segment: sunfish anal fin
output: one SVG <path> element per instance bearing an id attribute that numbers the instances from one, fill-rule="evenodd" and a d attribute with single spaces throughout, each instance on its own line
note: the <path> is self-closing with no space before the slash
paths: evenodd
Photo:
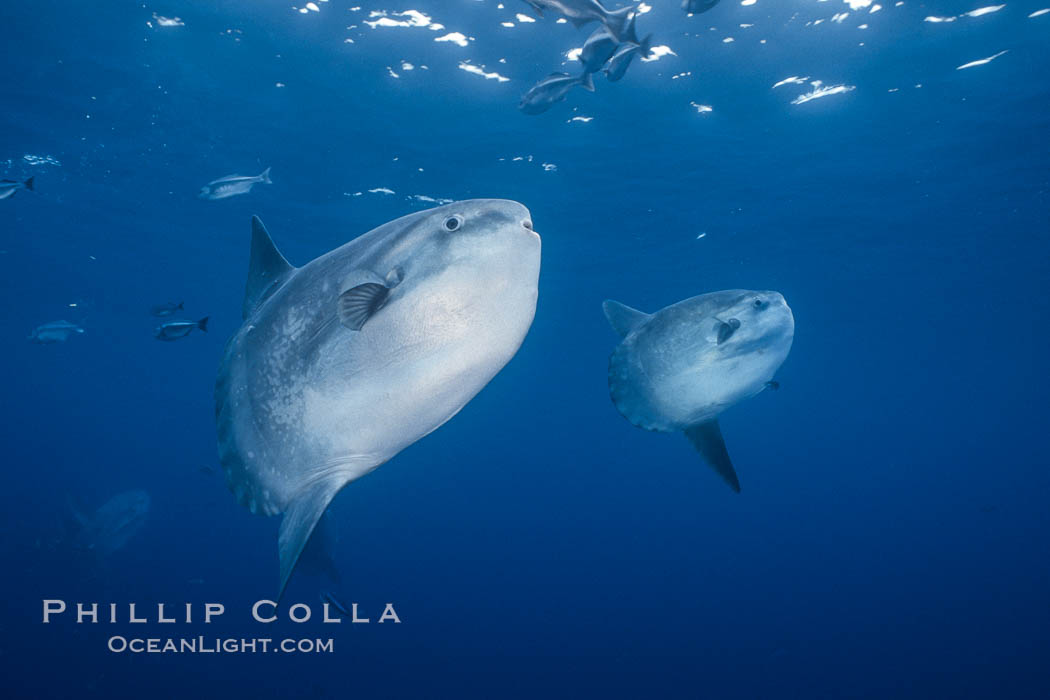
<path id="1" fill-rule="evenodd" d="M 242 309 L 242 317 L 246 319 L 255 309 L 279 287 L 296 268 L 289 263 L 276 247 L 262 222 L 257 216 L 252 216 L 252 230 L 249 269 Z"/>
<path id="2" fill-rule="evenodd" d="M 341 325 L 358 332 L 370 318 L 383 307 L 389 296 L 390 291 L 402 281 L 403 274 L 400 268 L 394 267 L 384 279 L 370 271 L 364 270 L 354 273 L 344 285 L 350 287 L 341 293 L 338 299 L 337 312 Z"/>
<path id="3" fill-rule="evenodd" d="M 690 427 L 684 431 L 686 436 L 694 447 L 710 465 L 735 492 L 740 493 L 739 480 L 732 464 L 717 420 L 713 420 Z"/>
<path id="4" fill-rule="evenodd" d="M 642 325 L 649 319 L 650 315 L 632 308 L 621 303 L 611 300 L 605 300 L 603 304 L 603 310 L 607 319 L 611 326 L 621 337 L 625 337 Z"/>
<path id="5" fill-rule="evenodd" d="M 346 483 L 342 478 L 321 480 L 303 489 L 294 496 L 286 511 L 279 529 L 278 544 L 280 564 L 280 588 L 278 594 L 279 601 L 303 550 L 332 499 L 335 495 Z"/>

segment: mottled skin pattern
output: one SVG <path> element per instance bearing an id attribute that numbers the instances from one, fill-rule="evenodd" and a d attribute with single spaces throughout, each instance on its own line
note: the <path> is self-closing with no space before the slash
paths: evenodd
<path id="1" fill-rule="evenodd" d="M 517 202 L 473 199 L 414 214 L 386 224 L 293 271 L 274 292 L 249 314 L 227 346 L 215 390 L 220 457 L 231 488 L 252 511 L 273 514 L 289 511 L 281 531 L 282 588 L 305 540 L 324 507 L 340 488 L 371 471 L 454 416 L 514 356 L 534 318 L 540 260 L 540 238 L 532 231 L 529 211 Z M 344 290 L 359 283 L 361 271 L 370 271 L 383 278 L 399 267 L 403 280 L 393 287 L 385 304 L 358 332 L 343 326 L 337 316 L 337 300 Z M 297 502 L 312 500 L 321 504 L 297 513 Z M 448 231 L 445 224 L 454 217 L 460 222 L 456 231 Z"/>
<path id="2" fill-rule="evenodd" d="M 727 408 L 762 391 L 787 356 L 793 339 L 794 323 L 790 310 L 780 293 L 768 291 L 728 290 L 690 298 L 656 312 L 626 336 L 610 357 L 609 384 L 612 398 L 619 411 L 636 426 L 660 432 L 675 432 L 714 419 Z M 741 324 L 723 343 L 718 343 L 718 328 L 731 319 L 736 319 Z"/>

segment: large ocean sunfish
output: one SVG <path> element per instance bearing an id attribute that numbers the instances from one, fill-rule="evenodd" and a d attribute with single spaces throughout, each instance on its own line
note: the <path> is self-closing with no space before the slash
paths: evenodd
<path id="1" fill-rule="evenodd" d="M 793 315 L 782 295 L 771 291 L 728 290 L 691 297 L 649 315 L 608 299 L 603 306 L 608 322 L 623 338 L 610 357 L 608 379 L 611 398 L 621 414 L 638 427 L 661 432 L 684 432 L 692 444 L 735 492 L 741 489 L 717 421 L 721 412 L 775 384 L 772 377 L 790 352 L 794 331 Z"/>
<path id="2" fill-rule="evenodd" d="M 308 539 L 334 495 L 347 484 L 367 474 L 450 419 L 491 380 L 519 349 L 533 320 L 537 300 L 541 245 L 527 209 L 519 203 L 501 200 L 469 200 L 415 213 L 385 224 L 296 269 L 280 254 L 258 218 L 253 218 L 250 263 L 241 326 L 226 347 L 215 390 L 219 454 L 231 489 L 253 513 L 284 514 L 279 533 L 281 593 Z"/>

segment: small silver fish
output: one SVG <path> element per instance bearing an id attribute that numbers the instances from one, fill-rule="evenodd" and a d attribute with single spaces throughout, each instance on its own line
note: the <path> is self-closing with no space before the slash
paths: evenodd
<path id="1" fill-rule="evenodd" d="M 636 54 L 645 59 L 651 52 L 651 34 L 639 43 L 629 43 L 621 44 L 606 64 L 603 71 L 610 82 L 620 81 Z"/>
<path id="2" fill-rule="evenodd" d="M 43 324 L 34 329 L 28 339 L 32 342 L 38 344 L 53 344 L 63 342 L 69 339 L 72 335 L 84 333 L 84 329 L 70 322 L 64 320 L 60 320 Z"/>
<path id="3" fill-rule="evenodd" d="M 592 73 L 599 71 L 613 55 L 617 47 L 618 41 L 605 26 L 599 26 L 586 40 L 580 54 L 579 59 L 583 66 L 585 72 Z"/>
<path id="4" fill-rule="evenodd" d="M 202 331 L 207 332 L 207 328 L 209 317 L 205 317 L 196 322 L 190 321 L 174 321 L 163 324 L 157 327 L 154 332 L 154 337 L 159 340 L 164 341 L 174 341 L 185 337 L 190 334 L 193 330 L 198 328 Z"/>
<path id="5" fill-rule="evenodd" d="M 201 188 L 198 197 L 202 199 L 214 201 L 250 192 L 254 185 L 259 183 L 272 184 L 270 177 L 270 169 L 269 167 L 260 174 L 255 176 L 230 175 L 213 181 Z"/>
<path id="6" fill-rule="evenodd" d="M 564 100 L 572 87 L 578 85 L 591 92 L 595 89 L 591 74 L 586 72 L 578 77 L 574 77 L 564 72 L 557 72 L 549 75 L 536 84 L 523 96 L 518 109 L 527 114 L 533 115 L 543 113 L 557 102 Z"/>
<path id="7" fill-rule="evenodd" d="M 183 302 L 176 303 L 168 302 L 169 303 L 159 304 L 151 307 L 150 311 L 151 315 L 158 317 L 164 317 L 173 315 L 177 311 L 184 310 Z"/>
<path id="8" fill-rule="evenodd" d="M 682 5 L 682 9 L 686 12 L 692 14 L 697 14 L 705 12 L 711 9 L 718 4 L 719 0 L 683 0 Z"/>
<path id="9" fill-rule="evenodd" d="M 0 200 L 7 199 L 13 196 L 20 189 L 25 189 L 28 191 L 34 191 L 34 177 L 30 177 L 24 181 L 18 181 L 7 179 L 0 180 Z"/>
<path id="10" fill-rule="evenodd" d="M 599 0 L 523 0 L 528 4 L 542 17 L 544 10 L 550 10 L 561 14 L 570 22 L 578 28 L 594 21 L 600 21 L 619 40 L 626 40 L 625 27 L 630 16 L 636 13 L 639 5 L 634 5 L 611 11 L 605 8 Z"/>

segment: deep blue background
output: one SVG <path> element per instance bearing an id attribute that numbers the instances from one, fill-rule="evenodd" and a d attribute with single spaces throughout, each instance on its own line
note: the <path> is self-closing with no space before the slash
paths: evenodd
<path id="1" fill-rule="evenodd" d="M 790 697 L 1045 697 L 1050 690 L 1050 535 L 1047 427 L 1050 249 L 1050 16 L 1026 17 L 1043 4 L 1010 0 L 999 13 L 933 25 L 922 18 L 972 10 L 980 3 L 914 2 L 826 21 L 848 7 L 837 0 L 727 1 L 702 17 L 685 18 L 674 0 L 658 0 L 638 25 L 678 54 L 632 67 L 623 82 L 580 93 L 538 118 L 516 112 L 517 98 L 587 35 L 552 20 L 501 28 L 527 5 L 516 0 L 320 3 L 320 13 L 298 14 L 288 2 L 74 2 L 1 4 L 0 178 L 36 175 L 37 190 L 0 202 L 3 486 L 0 666 L 5 697 Z M 276 520 L 250 516 L 202 465 L 216 465 L 211 389 L 224 340 L 239 326 L 250 214 L 260 214 L 289 260 L 300 264 L 381 223 L 419 208 L 407 195 L 507 198 L 529 205 L 545 246 L 537 320 L 517 357 L 458 417 L 335 499 L 344 596 L 376 614 L 391 600 L 403 625 L 251 625 L 248 607 L 276 590 Z M 733 495 L 679 437 L 645 433 L 624 422 L 607 399 L 606 358 L 616 341 L 599 308 L 607 296 L 649 311 L 703 292 L 736 287 L 782 291 L 796 315 L 796 344 L 778 376 L 782 386 L 726 413 L 721 424 L 744 487 Z M 128 546 L 97 567 L 67 558 L 59 541 L 68 495 L 93 507 L 128 488 L 148 489 L 154 502 L 145 527 Z M 104 642 L 110 634 L 336 637 L 334 656 L 109 655 Z M 226 603 L 227 615 L 212 626 L 40 625 L 40 600 Z M 167 345 L 153 340 L 149 305 L 184 299 L 188 317 L 212 315 L 211 332 Z M 272 165 L 274 184 L 219 203 L 194 198 L 201 184 L 235 171 L 251 175 Z M 421 9 L 448 29 L 370 29 L 361 23 L 370 9 Z M 24 339 L 35 325 L 64 317 L 88 329 L 65 345 L 35 346 Z M 792 106 L 809 85 L 770 86 L 792 75 L 857 86 L 854 91 Z M 512 78 L 501 84 L 455 68 L 464 59 Z M 432 40 L 449 30 L 475 37 L 466 48 Z M 297 580 L 288 599 L 316 603 L 316 590 Z M 148 27 L 152 13 L 183 18 L 184 27 Z M 61 165 L 29 166 L 22 155 L 53 156 Z M 1005 51 L 990 64 L 960 71 L 956 66 Z"/>

